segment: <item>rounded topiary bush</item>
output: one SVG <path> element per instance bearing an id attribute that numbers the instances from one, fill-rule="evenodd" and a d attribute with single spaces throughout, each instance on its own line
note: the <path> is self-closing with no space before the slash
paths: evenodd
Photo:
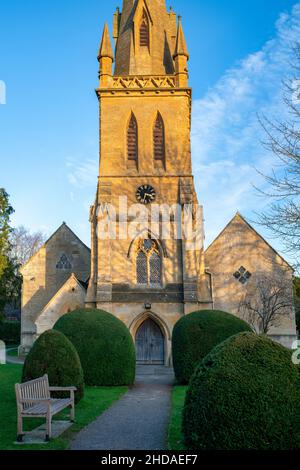
<path id="1" fill-rule="evenodd" d="M 35 342 L 32 348 L 27 356 L 23 368 L 22 383 L 42 376 L 48 373 L 49 382 L 50 386 L 64 387 L 71 386 L 77 387 L 75 394 L 75 400 L 77 404 L 84 395 L 84 385 L 83 372 L 78 354 L 72 343 L 60 332 L 54 330 L 50 330 L 43 333 Z M 59 392 L 58 396 L 69 396 L 70 394 L 66 392 Z"/>
<path id="2" fill-rule="evenodd" d="M 219 345 L 200 363 L 191 379 L 186 398 L 183 415 L 183 431 L 185 442 L 189 449 L 222 449 L 227 450 L 274 449 L 297 449 L 300 445 L 300 382 L 299 369 L 291 362 L 291 351 L 263 336 L 259 336 L 252 333 L 241 333 L 230 338 Z"/>
<path id="3" fill-rule="evenodd" d="M 244 331 L 251 331 L 250 327 L 247 323 L 233 315 L 221 311 L 213 310 L 206 310 L 192 313 L 180 319 L 176 324 L 173 331 L 172 340 L 172 349 L 174 369 L 177 381 L 181 384 L 188 383 L 197 365 L 215 346 L 231 336 Z"/>
<path id="4" fill-rule="evenodd" d="M 83 369 L 85 382 L 87 385 L 98 386 L 105 386 L 128 385 L 133 384 L 135 377 L 135 349 L 131 335 L 124 323 L 109 313 L 100 310 L 92 309 L 81 309 L 67 314 L 59 319 L 54 328 L 65 334 L 75 347 L 79 355 Z"/>

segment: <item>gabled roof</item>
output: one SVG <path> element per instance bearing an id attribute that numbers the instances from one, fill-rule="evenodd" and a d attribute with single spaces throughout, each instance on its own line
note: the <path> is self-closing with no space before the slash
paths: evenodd
<path id="1" fill-rule="evenodd" d="M 208 252 L 210 249 L 216 242 L 225 232 L 228 228 L 235 220 L 239 219 L 258 237 L 280 258 L 293 272 L 294 268 L 283 258 L 283 256 L 278 253 L 260 234 L 251 224 L 238 212 L 235 215 L 228 223 L 225 227 L 213 241 L 204 252 Z"/>
<path id="2" fill-rule="evenodd" d="M 54 299 L 58 297 L 65 288 L 67 285 L 71 283 L 71 281 L 75 281 L 82 291 L 83 290 L 86 294 L 86 290 L 88 290 L 83 286 L 82 282 L 78 279 L 74 273 L 72 273 L 68 279 L 66 281 L 51 298 L 43 308 L 39 316 L 39 318 L 42 314 L 49 306 L 53 301 Z"/>
<path id="3" fill-rule="evenodd" d="M 90 252 L 91 250 L 88 246 L 83 243 L 79 238 L 70 228 L 64 221 L 59 227 L 46 241 L 39 249 L 36 253 L 35 252 L 26 263 L 24 263 L 20 270 L 21 274 L 23 269 L 23 268 L 28 265 L 39 252 L 44 248 L 45 248 L 48 243 L 55 237 L 58 232 L 64 228 L 66 228 L 80 243 L 82 245 Z"/>

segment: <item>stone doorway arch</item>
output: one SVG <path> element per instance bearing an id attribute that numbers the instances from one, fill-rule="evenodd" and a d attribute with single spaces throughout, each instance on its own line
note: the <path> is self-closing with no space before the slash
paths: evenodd
<path id="1" fill-rule="evenodd" d="M 171 335 L 167 324 L 157 315 L 152 312 L 148 311 L 136 317 L 129 327 L 132 336 L 136 346 L 137 364 L 170 365 L 171 345 Z M 144 353 L 144 357 L 140 355 Z"/>
<path id="2" fill-rule="evenodd" d="M 163 333 L 160 328 L 158 324 L 150 318 L 147 318 L 140 326 L 137 331 L 135 338 L 136 356 L 136 360 L 138 365 L 163 365 L 165 361 L 165 341 Z"/>

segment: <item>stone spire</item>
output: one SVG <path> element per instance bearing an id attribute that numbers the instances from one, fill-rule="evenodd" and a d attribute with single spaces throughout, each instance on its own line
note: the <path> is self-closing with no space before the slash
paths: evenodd
<path id="1" fill-rule="evenodd" d="M 109 87 L 113 73 L 112 66 L 114 60 L 114 56 L 110 38 L 108 27 L 107 23 L 105 23 L 100 47 L 98 56 L 98 60 L 100 64 L 100 70 L 99 74 L 100 82 L 100 87 Z"/>
<path id="2" fill-rule="evenodd" d="M 116 48 L 116 55 L 115 76 L 121 76 L 144 75 L 161 75 L 174 74 L 174 64 L 172 56 L 174 54 L 176 34 L 176 18 L 173 12 L 168 12 L 166 8 L 165 0 L 123 0 L 123 7 L 122 12 L 115 20 L 115 25 L 119 19 L 118 30 L 114 35 L 117 39 Z M 145 36 L 148 40 L 147 46 L 141 41 L 141 31 L 143 31 L 145 42 Z M 143 29 L 143 22 L 146 22 Z"/>
<path id="3" fill-rule="evenodd" d="M 176 83 L 178 87 L 183 88 L 188 86 L 188 70 L 187 63 L 189 59 L 189 55 L 184 34 L 182 24 L 181 18 L 179 15 L 178 20 L 178 24 L 176 42 L 175 51 L 173 57 L 175 64 Z"/>

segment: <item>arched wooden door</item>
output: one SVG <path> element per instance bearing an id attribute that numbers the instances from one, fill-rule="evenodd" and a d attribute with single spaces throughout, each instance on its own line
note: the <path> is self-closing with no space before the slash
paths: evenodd
<path id="1" fill-rule="evenodd" d="M 164 364 L 164 337 L 162 332 L 160 328 L 152 319 L 148 318 L 148 319 L 144 321 L 137 331 L 135 340 L 136 346 L 136 352 L 137 364 Z"/>

